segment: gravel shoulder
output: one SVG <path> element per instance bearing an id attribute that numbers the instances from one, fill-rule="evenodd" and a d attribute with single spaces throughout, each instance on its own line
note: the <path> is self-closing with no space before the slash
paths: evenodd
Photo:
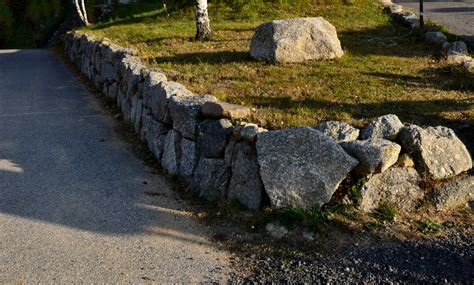
<path id="1" fill-rule="evenodd" d="M 244 257 L 240 261 L 250 267 L 258 270 L 247 272 L 237 271 L 232 277 L 244 281 L 301 282 L 322 283 L 358 283 L 369 284 L 392 283 L 452 283 L 471 284 L 474 277 L 473 262 L 473 235 L 462 234 L 429 241 L 413 241 L 377 246 L 354 248 L 346 252 L 344 256 L 331 258 L 321 256 L 317 259 L 300 258 L 282 259 L 275 259 L 270 257 L 254 258 Z"/>
<path id="2" fill-rule="evenodd" d="M 445 283 L 454 284 L 471 284 L 474 279 L 474 253 L 473 240 L 474 236 L 471 225 L 464 230 L 456 231 L 441 237 L 428 237 L 417 240 L 389 240 L 382 238 L 366 243 L 359 236 L 355 236 L 351 244 L 344 248 L 329 239 L 325 241 L 326 245 L 335 247 L 333 254 L 327 252 L 319 253 L 318 247 L 313 250 L 310 257 L 305 255 L 291 256 L 275 258 L 275 255 L 249 253 L 233 260 L 231 279 L 246 282 L 260 281 L 283 283 L 296 283 L 335 284 L 392 284 L 396 283 L 423 284 Z"/>

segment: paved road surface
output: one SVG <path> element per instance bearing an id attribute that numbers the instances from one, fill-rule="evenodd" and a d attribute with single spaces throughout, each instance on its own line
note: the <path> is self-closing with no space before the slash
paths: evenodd
<path id="1" fill-rule="evenodd" d="M 95 100 L 58 59 L 46 50 L 23 50 L 19 51 L 0 51 L 0 283 L 22 282 L 27 283 L 50 283 L 93 282 L 194 281 L 217 280 L 225 277 L 227 255 L 216 250 L 205 238 L 205 232 L 172 196 L 171 190 L 163 179 L 150 173 L 143 164 L 114 133 L 114 121 L 100 111 Z M 143 191 L 157 191 L 161 196 L 145 196 Z"/>
<path id="2" fill-rule="evenodd" d="M 456 1 L 450 0 L 424 0 L 424 5 L 425 17 L 432 21 L 446 26 L 452 33 L 465 37 L 469 42 L 474 42 L 474 0 L 460 0 Z M 412 8 L 417 11 L 419 10 L 419 0 L 393 0 L 394 3 L 397 3 L 407 7 Z"/>

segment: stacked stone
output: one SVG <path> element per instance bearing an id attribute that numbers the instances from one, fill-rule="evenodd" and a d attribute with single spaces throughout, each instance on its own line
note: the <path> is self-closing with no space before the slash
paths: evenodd
<path id="1" fill-rule="evenodd" d="M 237 200 L 251 209 L 259 209 L 263 195 L 263 187 L 256 158 L 255 142 L 256 134 L 265 130 L 253 124 L 242 124 L 235 127 L 229 119 L 242 119 L 250 115 L 251 110 L 246 107 L 220 102 L 213 96 L 199 96 L 186 89 L 183 85 L 168 80 L 162 72 L 145 67 L 132 50 L 122 48 L 105 40 L 70 32 L 66 37 L 65 46 L 67 57 L 80 68 L 82 74 L 92 81 L 97 89 L 102 90 L 103 94 L 115 101 L 125 119 L 131 123 L 164 169 L 171 175 L 179 175 L 195 190 L 208 199 L 222 199 Z"/>
<path id="2" fill-rule="evenodd" d="M 242 123 L 234 125 L 231 121 L 242 120 L 249 116 L 253 110 L 242 106 L 219 102 L 211 95 L 197 96 L 177 82 L 168 81 L 162 72 L 145 67 L 132 50 L 122 48 L 105 40 L 70 32 L 66 37 L 65 50 L 68 57 L 103 94 L 115 101 L 125 120 L 130 122 L 164 169 L 170 174 L 182 177 L 190 187 L 208 199 L 237 200 L 250 209 L 258 209 L 261 205 L 264 195 L 268 195 L 272 208 L 289 207 L 309 208 L 322 206 L 331 200 L 339 185 L 349 175 L 369 178 L 368 182 L 363 186 L 360 208 L 365 211 L 371 211 L 382 201 L 391 201 L 408 211 L 414 208 L 418 200 L 426 195 L 422 183 L 423 179 L 454 180 L 440 184 L 439 195 L 434 200 L 439 210 L 447 210 L 473 199 L 472 176 L 460 175 L 472 167 L 472 160 L 465 146 L 450 129 L 444 127 L 428 128 L 404 124 L 394 115 L 382 116 L 361 131 L 345 123 L 333 121 L 323 123 L 315 127 L 298 127 L 285 130 L 268 131 L 254 124 Z"/>

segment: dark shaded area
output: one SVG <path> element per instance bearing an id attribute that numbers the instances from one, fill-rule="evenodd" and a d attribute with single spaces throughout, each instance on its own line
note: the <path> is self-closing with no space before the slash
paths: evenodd
<path id="1" fill-rule="evenodd" d="M 2 31 L 1 18 L 0 21 L 0 48 L 34 48 L 45 47 L 49 39 L 67 16 L 71 15 L 73 11 L 71 1 L 63 0 L 32 0 L 7 0 L 5 2 L 12 16 L 10 31 L 7 33 Z"/>

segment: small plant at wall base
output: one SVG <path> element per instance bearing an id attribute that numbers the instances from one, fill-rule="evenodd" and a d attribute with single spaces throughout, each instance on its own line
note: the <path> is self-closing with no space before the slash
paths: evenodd
<path id="1" fill-rule="evenodd" d="M 379 230 L 383 228 L 383 226 L 379 221 L 375 220 L 374 220 L 367 223 L 364 228 L 368 230 L 370 232 L 374 232 Z"/>
<path id="2" fill-rule="evenodd" d="M 418 229 L 421 233 L 426 234 L 435 234 L 440 232 L 441 230 L 441 225 L 435 222 L 428 220 L 424 220 L 418 223 Z"/>
<path id="3" fill-rule="evenodd" d="M 390 202 L 381 202 L 378 207 L 374 210 L 373 215 L 377 218 L 382 221 L 392 222 L 395 221 L 397 215 L 398 209 L 396 205 Z"/>
<path id="4" fill-rule="evenodd" d="M 352 186 L 349 195 L 350 199 L 354 202 L 355 206 L 356 204 L 357 206 L 362 198 L 361 190 L 364 184 L 368 182 L 368 179 L 366 178 L 361 178 Z"/>

